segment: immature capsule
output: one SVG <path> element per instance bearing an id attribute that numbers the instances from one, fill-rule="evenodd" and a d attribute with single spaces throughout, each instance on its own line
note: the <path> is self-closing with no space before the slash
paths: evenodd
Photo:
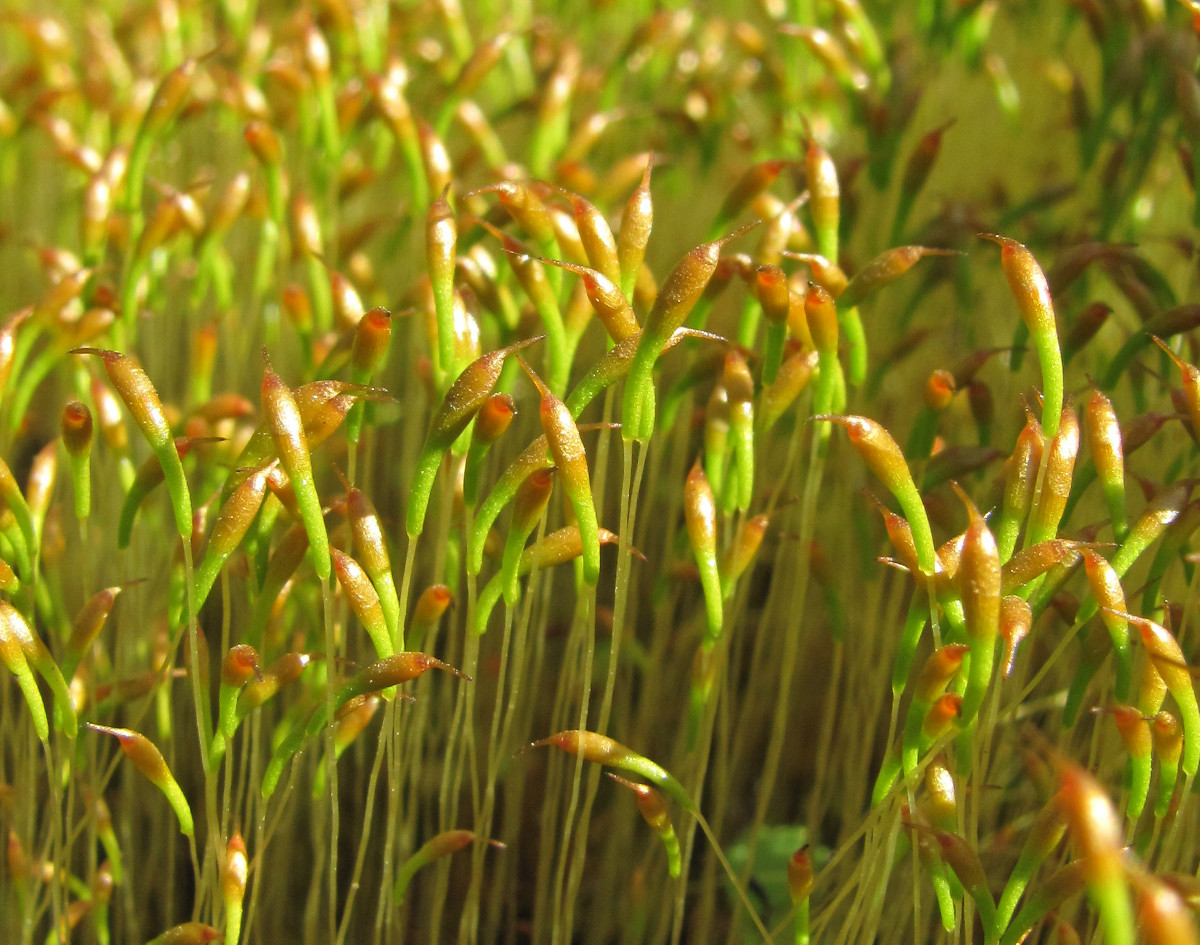
<path id="1" fill-rule="evenodd" d="M 1104 711 L 1112 715 L 1121 739 L 1128 754 L 1130 778 L 1126 812 L 1130 824 L 1136 824 L 1145 805 L 1149 792 L 1151 775 L 1152 736 L 1149 722 L 1139 710 L 1130 705 L 1118 704 Z"/>
<path id="2" fill-rule="evenodd" d="M 1083 553 L 1086 575 L 1092 595 L 1101 606 L 1101 617 L 1112 640 L 1116 665 L 1116 676 L 1115 693 L 1119 700 L 1129 699 L 1132 682 L 1132 655 L 1128 624 L 1119 614 L 1127 609 L 1125 597 L 1119 576 L 1107 560 L 1090 549 L 1084 549 Z"/>
<path id="3" fill-rule="evenodd" d="M 884 251 L 859 270 L 836 298 L 840 308 L 856 306 L 870 296 L 906 273 L 920 260 L 929 257 L 943 257 L 960 255 L 956 251 L 913 245 L 898 247 Z"/>
<path id="4" fill-rule="evenodd" d="M 1175 716 L 1165 710 L 1160 710 L 1153 717 L 1151 731 L 1154 753 L 1159 761 L 1159 793 L 1155 808 L 1155 817 L 1162 818 L 1170 812 L 1183 748 L 1183 735 L 1178 721 Z"/>
<path id="5" fill-rule="evenodd" d="M 630 781 L 608 771 L 608 777 L 633 793 L 639 810 L 647 824 L 658 834 L 663 843 L 668 859 L 669 876 L 678 877 L 681 872 L 681 855 L 679 843 L 668 812 L 666 804 L 659 792 L 648 785 Z"/>
<path id="6" fill-rule="evenodd" d="M 41 676 L 53 692 L 55 703 L 55 727 L 72 740 L 76 736 L 77 720 L 69 687 L 57 663 L 42 639 L 19 611 L 7 601 L 0 599 L 0 657 L 17 677 L 28 702 L 32 693 L 37 691 L 30 676 L 23 679 L 19 669 L 26 659 Z M 20 660 L 13 660 L 14 649 L 19 649 L 22 655 Z M 36 716 L 36 710 L 31 700 L 30 707 Z M 37 701 L 41 703 L 40 694 Z"/>
<path id="7" fill-rule="evenodd" d="M 1002 248 L 1001 262 L 1024 323 L 1037 351 L 1042 373 L 1044 399 L 1042 417 L 1042 426 L 1046 437 L 1053 439 L 1057 433 L 1059 418 L 1063 411 L 1063 371 L 1054 310 L 1049 287 L 1044 273 L 1031 252 L 1023 244 L 1008 238 L 992 234 L 980 234 L 981 238 L 992 241 Z"/>
<path id="8" fill-rule="evenodd" d="M 432 286 L 437 320 L 437 343 L 438 365 L 442 373 L 451 382 L 457 375 L 454 359 L 453 302 L 457 227 L 454 213 L 447 199 L 448 187 L 430 205 L 426 222 L 426 260 Z"/>
<path id="9" fill-rule="evenodd" d="M 186 798 L 156 746 L 144 736 L 132 730 L 87 723 L 89 729 L 116 737 L 123 752 L 144 775 L 163 792 L 175 812 L 183 835 L 191 837 L 194 833 L 192 814 Z"/>
<path id="10" fill-rule="evenodd" d="M 1029 542 L 1035 543 L 1047 540 L 1055 535 L 1069 499 L 1075 462 L 1078 452 L 1080 437 L 1079 423 L 1074 412 L 1069 405 L 1064 407 L 1056 431 L 1051 440 L 1045 462 L 1045 477 L 1037 505 L 1031 514 L 1029 532 Z"/>
<path id="11" fill-rule="evenodd" d="M 353 558 L 334 547 L 331 551 L 334 570 L 353 611 L 370 637 L 379 658 L 390 656 L 394 653 L 391 634 L 388 628 L 379 596 L 363 568 Z"/>
<path id="12" fill-rule="evenodd" d="M 1117 616 L 1130 622 L 1139 630 L 1143 644 L 1176 703 L 1182 719 L 1184 735 L 1184 750 L 1182 758 L 1182 770 L 1189 779 L 1194 778 L 1200 765 L 1200 710 L 1192 681 L 1183 652 L 1174 636 L 1162 625 L 1142 617 L 1126 613 L 1116 613 Z"/>
<path id="13" fill-rule="evenodd" d="M 642 267 L 653 221 L 653 203 L 650 188 L 650 181 L 653 164 L 653 155 L 646 159 L 641 182 L 626 203 L 617 235 L 617 251 L 621 278 L 620 283 L 623 294 L 628 298 L 632 298 L 637 276 Z"/>
<path id="14" fill-rule="evenodd" d="M 191 535 L 192 519 L 191 499 L 181 461 L 156 389 L 142 368 L 131 358 L 114 351 L 84 347 L 73 349 L 71 353 L 101 356 L 110 381 L 149 443 L 163 469 L 171 496 L 178 533 L 185 539 Z"/>
<path id="15" fill-rule="evenodd" d="M 309 542 L 309 550 L 314 569 L 323 583 L 327 583 L 331 572 L 328 539 L 320 500 L 312 473 L 310 453 L 299 408 L 292 392 L 266 361 L 262 386 L 262 402 L 263 414 L 282 466 L 292 484 Z"/>
<path id="16" fill-rule="evenodd" d="M 577 427 L 566 405 L 548 389 L 522 359 L 517 358 L 541 394 L 540 418 L 550 454 L 554 461 L 575 514 L 583 544 L 584 580 L 593 587 L 598 581 L 600 565 L 598 524 L 592 494 L 586 453 Z"/>
<path id="17" fill-rule="evenodd" d="M 818 415 L 812 419 L 829 421 L 842 426 L 847 430 L 852 444 L 862 458 L 898 501 L 913 532 L 918 566 L 923 574 L 930 576 L 936 572 L 936 554 L 926 511 L 907 464 L 899 447 L 886 429 L 867 417 Z"/>
<path id="18" fill-rule="evenodd" d="M 245 842 L 240 832 L 235 831 L 228 841 L 221 869 L 221 888 L 226 917 L 224 941 L 227 945 L 238 945 L 242 916 L 242 907 L 248 876 L 248 863 Z"/>
<path id="19" fill-rule="evenodd" d="M 1124 877 L 1122 831 L 1117 814 L 1104 790 L 1086 771 L 1071 763 L 1060 762 L 1060 805 L 1080 861 L 1090 897 L 1098 910 L 1106 941 L 1132 944 L 1134 924 L 1133 911 Z"/>
<path id="20" fill-rule="evenodd" d="M 49 724 L 42 696 L 29 665 L 23 644 L 23 638 L 10 627 L 8 621 L 0 621 L 0 659 L 15 677 L 25 699 L 31 715 L 35 732 L 41 741 L 46 742 L 49 736 Z"/>
<path id="21" fill-rule="evenodd" d="M 1124 460 L 1120 427 L 1111 401 L 1099 390 L 1093 390 L 1086 407 L 1086 431 L 1089 450 L 1100 478 L 1110 516 L 1114 537 L 1119 542 L 1123 540 L 1128 531 L 1125 503 Z"/>
<path id="22" fill-rule="evenodd" d="M 501 575 L 504 582 L 504 595 L 506 604 L 511 607 L 519 600 L 519 566 L 526 541 L 536 528 L 549 500 L 553 484 L 553 469 L 536 471 L 519 486 L 513 501 L 512 522 L 505 543 L 502 560 Z"/>
<path id="23" fill-rule="evenodd" d="M 215 940 L 223 938 L 222 934 L 215 928 L 199 922 L 187 922 L 168 929 L 150 941 L 146 945 L 204 945 Z"/>
<path id="24" fill-rule="evenodd" d="M 714 494 L 701 464 L 697 459 L 688 475 L 684 489 L 684 509 L 687 532 L 699 572 L 706 604 L 707 628 L 704 644 L 707 649 L 714 646 L 721 633 L 723 622 L 723 598 L 717 556 L 717 539 L 716 528 L 717 510 Z"/>
<path id="25" fill-rule="evenodd" d="M 450 830 L 438 834 L 426 843 L 402 864 L 397 873 L 393 889 L 393 902 L 402 902 L 414 874 L 421 868 L 439 859 L 449 856 L 473 843 L 478 838 L 474 832 L 466 830 Z M 503 846 L 493 841 L 493 845 Z"/>
<path id="26" fill-rule="evenodd" d="M 268 469 L 258 469 L 236 487 L 222 506 L 212 527 L 207 549 L 195 576 L 196 608 L 200 607 L 207 598 L 224 564 L 241 543 L 258 513 L 266 495 L 267 487 Z"/>
<path id="27" fill-rule="evenodd" d="M 625 746 L 606 736 L 586 730 L 567 730 L 532 743 L 529 747 L 552 746 L 590 762 L 616 768 L 642 777 L 659 787 L 689 812 L 695 813 L 698 809 L 685 788 L 666 770 L 649 759 L 635 753 Z"/>
<path id="28" fill-rule="evenodd" d="M 631 305 L 617 284 L 597 270 L 561 261 L 539 257 L 538 261 L 570 271 L 580 276 L 589 301 L 613 342 L 617 344 L 638 334 L 640 330 Z"/>
<path id="29" fill-rule="evenodd" d="M 64 677 L 70 678 L 74 676 L 75 671 L 103 627 L 119 595 L 126 585 L 119 585 L 103 589 L 93 594 L 77 614 L 72 626 L 72 631 L 65 648 L 61 665 Z"/>
<path id="30" fill-rule="evenodd" d="M 444 454 L 467 427 L 488 398 L 502 371 L 505 359 L 511 354 L 540 340 L 540 336 L 513 344 L 482 356 L 466 367 L 451 385 L 431 422 L 413 479 L 406 524 L 409 537 L 415 537 L 421 534 L 436 473 Z"/>
<path id="31" fill-rule="evenodd" d="M 392 572 L 387 543 L 376 509 L 367 496 L 361 490 L 351 487 L 346 496 L 346 513 L 353 541 L 354 552 L 375 589 L 382 607 L 389 637 L 397 642 L 399 648 L 404 649 L 399 602 Z"/>
<path id="32" fill-rule="evenodd" d="M 1032 609 L 1027 601 L 1017 595 L 1007 595 L 1001 599 L 1000 633 L 1004 641 L 1003 663 L 1004 667 L 1003 674 L 1005 678 L 1010 678 L 1014 669 L 1018 648 L 1029 632 L 1032 626 Z"/>
<path id="33" fill-rule="evenodd" d="M 1038 867 L 1046 860 L 1061 841 L 1066 832 L 1066 823 L 1061 812 L 1061 799 L 1056 795 L 1038 813 L 1031 826 L 1024 844 L 997 906 L 997 916 L 999 927 L 1006 927 L 1015 912 L 1018 903 Z"/>
<path id="34" fill-rule="evenodd" d="M 64 407 L 61 418 L 61 432 L 64 446 L 67 451 L 71 468 L 76 515 L 81 521 L 87 519 L 90 513 L 90 452 L 93 435 L 93 421 L 91 413 L 85 404 L 78 401 L 71 401 Z"/>
<path id="35" fill-rule="evenodd" d="M 652 373 L 655 364 L 676 330 L 681 327 L 703 292 L 717 267 L 722 246 L 746 232 L 747 227 L 721 239 L 703 244 L 690 251 L 675 266 L 659 290 L 645 323 L 627 378 L 622 432 L 624 437 L 645 440 L 652 434 L 654 425 L 654 393 Z"/>
<path id="36" fill-rule="evenodd" d="M 1002 562 L 1007 562 L 1012 555 L 1020 532 L 1032 502 L 1045 441 L 1040 425 L 1030 413 L 1025 425 L 1018 437 L 1016 446 L 1008 464 L 1002 508 L 997 529 L 997 542 Z"/>

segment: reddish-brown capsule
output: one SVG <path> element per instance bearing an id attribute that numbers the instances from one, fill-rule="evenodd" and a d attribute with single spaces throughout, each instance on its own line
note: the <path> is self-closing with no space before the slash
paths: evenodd
<path id="1" fill-rule="evenodd" d="M 995 242 L 1002 250 L 1001 260 L 1003 268 L 1022 318 L 1037 349 L 1043 377 L 1043 391 L 1045 398 L 1043 421 L 1046 436 L 1053 438 L 1057 432 L 1057 423 L 1063 405 L 1063 382 L 1061 352 L 1058 340 L 1055 314 L 1046 277 L 1033 255 L 1023 244 L 1008 238 L 992 234 L 981 234 L 982 238 Z"/>
<path id="2" fill-rule="evenodd" d="M 1194 429 L 1200 436 L 1200 369 L 1181 358 L 1160 338 L 1154 337 L 1155 342 L 1170 358 L 1181 372 L 1183 383 L 1183 390 L 1188 413 Z"/>
<path id="3" fill-rule="evenodd" d="M 930 410 L 938 412 L 945 410 L 950 404 L 956 392 L 955 376 L 949 371 L 944 369 L 936 369 L 928 376 L 924 389 L 924 400 L 926 405 Z"/>
<path id="4" fill-rule="evenodd" d="M 222 661 L 221 680 L 223 685 L 235 687 L 240 687 L 253 679 L 263 679 L 258 653 L 252 646 L 245 644 L 239 644 L 232 647 L 226 654 Z"/>
<path id="5" fill-rule="evenodd" d="M 302 334 L 308 334 L 312 329 L 313 320 L 311 303 L 308 295 L 304 288 L 296 283 L 289 283 L 282 291 L 280 299 L 282 311 L 292 325 Z"/>
<path id="6" fill-rule="evenodd" d="M 237 706 L 239 718 L 276 695 L 281 689 L 298 679 L 301 673 L 315 658 L 313 654 L 301 652 L 284 653 L 263 671 L 261 679 L 254 679 L 247 683 L 240 693 Z"/>
<path id="7" fill-rule="evenodd" d="M 94 730 L 117 738 L 122 751 L 132 762 L 152 783 L 162 787 L 171 777 L 170 772 L 161 753 L 153 743 L 143 735 L 132 730 L 87 723 L 88 727 Z"/>
<path id="8" fill-rule="evenodd" d="M 365 493 L 356 488 L 351 488 L 346 495 L 346 512 L 352 535 L 355 554 L 365 570 L 373 579 L 384 574 L 390 574 L 391 565 L 387 545 L 375 507 Z"/>
<path id="9" fill-rule="evenodd" d="M 238 171 L 229 181 L 219 198 L 207 225 L 206 236 L 210 238 L 221 238 L 241 217 L 249 200 L 251 184 L 250 175 L 244 171 Z"/>
<path id="10" fill-rule="evenodd" d="M 778 265 L 764 265 L 755 270 L 753 286 L 754 293 L 762 308 L 764 316 L 771 322 L 777 324 L 786 322 L 790 306 L 790 293 L 787 276 Z"/>
<path id="11" fill-rule="evenodd" d="M 221 507 L 210 533 L 209 544 L 210 553 L 224 558 L 232 554 L 241 542 L 258 513 L 267 491 L 268 470 L 264 468 L 255 471 L 236 487 Z"/>
<path id="12" fill-rule="evenodd" d="M 970 521 L 965 535 L 956 580 L 959 586 L 967 632 L 973 644 L 969 678 L 964 696 L 963 721 L 971 721 L 981 705 L 991 678 L 996 638 L 998 634 L 1002 580 L 998 549 L 995 540 L 984 519 L 963 492 L 955 488 L 967 509 Z"/>
<path id="13" fill-rule="evenodd" d="M 657 831 L 665 830 L 671 826 L 668 808 L 665 801 L 660 792 L 648 785 L 631 781 L 608 771 L 608 777 L 617 783 L 627 788 L 634 794 L 636 803 L 648 826 Z"/>
<path id="14" fill-rule="evenodd" d="M 832 298 L 839 299 L 847 287 L 850 281 L 841 267 L 820 254 L 786 251 L 784 255 L 804 263 L 808 268 L 812 277 L 811 281 L 815 282 L 826 290 Z"/>
<path id="15" fill-rule="evenodd" d="M 905 274 L 920 260 L 929 257 L 939 257 L 959 255 L 956 251 L 913 245 L 908 245 L 887 250 L 873 259 L 858 271 L 837 298 L 840 306 L 849 307 L 857 305 L 876 292 Z"/>
<path id="16" fill-rule="evenodd" d="M 442 583 L 426 588 L 418 598 L 413 611 L 412 620 L 415 625 L 430 626 L 438 621 L 453 601 L 453 595 L 448 587 Z"/>
<path id="17" fill-rule="evenodd" d="M 1149 716 L 1159 712 L 1167 694 L 1166 684 L 1150 659 L 1143 663 L 1138 683 L 1137 698 L 1137 704 L 1140 711 Z"/>
<path id="18" fill-rule="evenodd" d="M 815 880 L 814 867 L 809 847 L 806 845 L 795 852 L 788 862 L 787 873 L 789 892 L 793 902 L 797 904 L 808 899 L 811 894 Z"/>
<path id="19" fill-rule="evenodd" d="M 1200 941 L 1192 910 L 1179 892 L 1170 885 L 1141 868 L 1135 867 L 1129 871 L 1129 878 L 1136 893 L 1138 924 L 1146 945 L 1197 945 Z"/>
<path id="20" fill-rule="evenodd" d="M 758 415 L 764 430 L 770 430 L 789 408 L 807 385 L 817 364 L 818 356 L 816 350 L 801 347 L 783 360 L 774 381 L 764 387 L 760 394 Z"/>
<path id="21" fill-rule="evenodd" d="M 227 906 L 231 903 L 240 903 L 244 897 L 248 874 L 247 852 L 244 840 L 240 832 L 235 831 L 228 841 L 221 870 L 221 883 L 223 900 Z"/>
<path id="22" fill-rule="evenodd" d="M 1027 414 L 1026 423 L 1018 437 L 1012 456 L 1006 465 L 1006 474 L 1001 519 L 997 531 L 997 538 L 1002 561 L 1008 560 L 1016 546 L 1016 541 L 1032 503 L 1045 440 L 1039 423 L 1032 414 Z"/>
<path id="23" fill-rule="evenodd" d="M 1058 796 L 1060 809 L 1066 822 L 1089 884 L 1120 879 L 1122 871 L 1123 853 L 1123 839 L 1120 819 L 1107 794 L 1091 775 L 1073 763 L 1059 761 L 1061 790 Z"/>
<path id="24" fill-rule="evenodd" d="M 738 531 L 733 541 L 720 561 L 719 570 L 721 574 L 724 597 L 729 597 L 736 583 L 754 560 L 762 544 L 769 522 L 769 516 L 761 514 L 749 518 Z"/>
<path id="25" fill-rule="evenodd" d="M 75 457 L 85 456 L 89 452 L 93 435 L 93 421 L 91 413 L 86 405 L 78 401 L 71 401 L 63 409 L 61 420 L 61 429 L 64 445 L 70 454 Z"/>
<path id="26" fill-rule="evenodd" d="M 77 615 L 73 623 L 71 635 L 66 646 L 62 667 L 65 676 L 70 677 L 88 649 L 102 629 L 118 597 L 124 586 L 112 586 L 101 590 L 92 595 Z"/>
<path id="27" fill-rule="evenodd" d="M 166 930 L 153 940 L 154 945 L 203 945 L 223 937 L 217 929 L 199 922 L 186 922 Z"/>
<path id="28" fill-rule="evenodd" d="M 937 649 L 929 656 L 917 677 L 913 689 L 914 699 L 929 703 L 938 697 L 952 678 L 956 675 L 970 647 L 965 644 L 946 644 Z"/>
<path id="29" fill-rule="evenodd" d="M 1160 710 L 1153 715 L 1151 733 L 1155 753 L 1159 757 L 1161 765 L 1174 767 L 1178 765 L 1182 754 L 1184 736 L 1178 719 L 1170 711 Z"/>
<path id="30" fill-rule="evenodd" d="M 427 654 L 411 652 L 402 652 L 391 656 L 379 659 L 361 671 L 355 678 L 352 684 L 356 687 L 361 686 L 361 692 L 379 691 L 414 679 L 431 669 L 436 669 L 469 681 L 472 679 L 453 667 Z"/>
<path id="31" fill-rule="evenodd" d="M 756 164 L 747 169 L 727 193 L 717 214 L 713 229 L 718 231 L 722 230 L 761 193 L 771 186 L 781 173 L 792 162 L 779 159 L 770 159 Z"/>
<path id="32" fill-rule="evenodd" d="M 638 334 L 640 329 L 632 308 L 618 284 L 611 281 L 601 272 L 585 267 L 550 259 L 540 259 L 545 263 L 565 269 L 579 275 L 589 302 L 615 344 Z"/>
<path id="33" fill-rule="evenodd" d="M 1004 678 L 1010 677 L 1015 667 L 1015 661 L 1020 644 L 1027 637 L 1032 625 L 1032 609 L 1027 601 L 1017 595 L 1007 595 L 1001 599 L 1000 624 L 1000 634 L 1004 641 L 1004 648 L 1002 656 Z"/>
<path id="34" fill-rule="evenodd" d="M 838 345 L 839 335 L 836 308 L 832 298 L 826 290 L 817 285 L 811 285 L 804 297 L 804 309 L 808 331 L 817 350 L 823 353 L 836 353 Z"/>
<path id="35" fill-rule="evenodd" d="M 863 493 L 874 505 L 881 515 L 890 542 L 898 563 L 905 569 L 914 574 L 920 573 L 911 529 L 906 519 L 887 508 L 873 493 L 864 489 Z M 954 566 L 957 567 L 957 549 Z"/>
<path id="36" fill-rule="evenodd" d="M 497 393 L 489 396 L 479 410 L 472 435 L 473 442 L 490 445 L 500 438 L 508 428 L 516 413 L 515 402 L 511 395 L 504 393 Z"/>
<path id="37" fill-rule="evenodd" d="M 279 166 L 282 160 L 282 146 L 276 133 L 266 121 L 255 120 L 246 124 L 243 133 L 244 140 L 255 156 L 263 165 L 273 168 Z"/>
<path id="38" fill-rule="evenodd" d="M 389 311 L 381 307 L 376 307 L 366 312 L 356 326 L 352 348 L 351 363 L 355 372 L 364 377 L 370 376 L 379 367 L 387 353 L 390 342 L 392 326 L 392 317 Z"/>

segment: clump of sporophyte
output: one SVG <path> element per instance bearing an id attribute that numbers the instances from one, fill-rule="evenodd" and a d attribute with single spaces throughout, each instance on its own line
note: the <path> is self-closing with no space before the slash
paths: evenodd
<path id="1" fill-rule="evenodd" d="M 1009 6 L 990 0 L 768 2 L 726 12 L 635 3 L 527 7 L 335 0 L 309 6 L 185 0 L 135 8 L 60 2 L 0 17 L 0 758 L 0 939 L 6 943 L 403 942 L 987 942 L 1195 943 L 1200 715 L 1195 688 L 1200 387 L 1195 225 L 1200 221 L 1200 12 L 1190 0 Z"/>

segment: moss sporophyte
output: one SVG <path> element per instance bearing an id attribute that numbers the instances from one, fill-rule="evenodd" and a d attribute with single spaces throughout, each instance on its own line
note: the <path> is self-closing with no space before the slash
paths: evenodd
<path id="1" fill-rule="evenodd" d="M 1200 207 L 1200 42 L 1193 0 L 1057 4 L 852 0 L 741 5 L 409 3 L 339 0 L 307 5 L 56 0 L 8 10 L 0 20 L 0 824 L 0 943 L 529 942 L 545 945 L 1088 941 L 1197 943 L 1197 530 L 1200 526 L 1200 306 L 1194 298 Z"/>

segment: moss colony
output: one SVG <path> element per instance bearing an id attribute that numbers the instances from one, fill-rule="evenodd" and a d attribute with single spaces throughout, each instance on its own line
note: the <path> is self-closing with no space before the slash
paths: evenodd
<path id="1" fill-rule="evenodd" d="M 1200 8 L 1191 0 L 1078 0 L 1074 2 L 767 0 L 755 4 L 416 0 L 14 2 L 0 16 L 0 829 L 0 939 L 7 943 L 656 943 L 1196 943 L 1200 714 L 1196 694 L 1200 429 L 1196 219 L 1200 219 Z"/>

